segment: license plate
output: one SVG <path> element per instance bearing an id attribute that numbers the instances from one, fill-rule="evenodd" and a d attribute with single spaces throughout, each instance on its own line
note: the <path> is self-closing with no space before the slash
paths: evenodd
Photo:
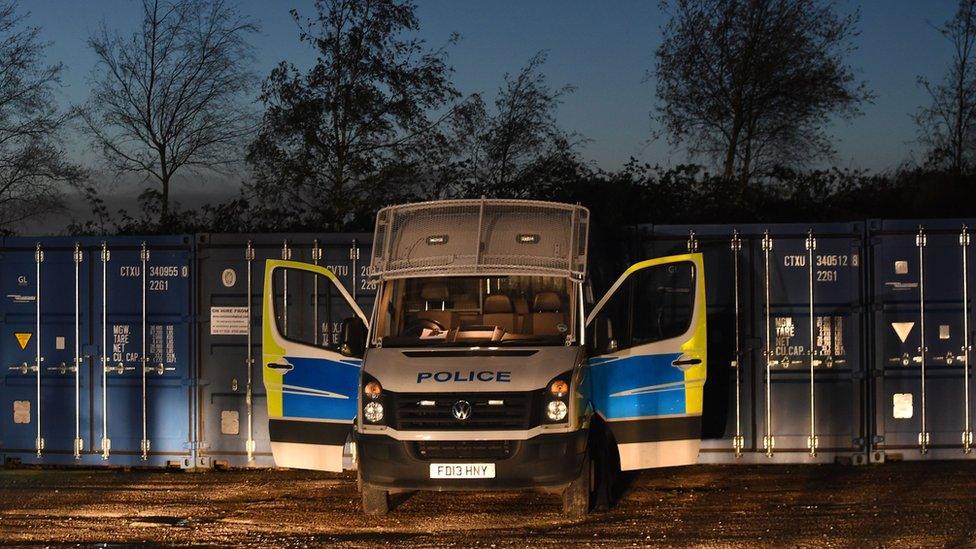
<path id="1" fill-rule="evenodd" d="M 491 463 L 460 463 L 442 464 L 432 463 L 430 466 L 430 478 L 435 479 L 468 478 L 495 478 L 495 464 Z"/>

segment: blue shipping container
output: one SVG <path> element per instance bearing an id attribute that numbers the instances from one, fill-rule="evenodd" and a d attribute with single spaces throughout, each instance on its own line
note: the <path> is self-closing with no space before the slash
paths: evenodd
<path id="1" fill-rule="evenodd" d="M 872 221 L 869 225 L 872 253 L 874 304 L 873 340 L 873 415 L 872 460 L 878 462 L 895 457 L 902 459 L 959 459 L 976 457 L 973 447 L 972 333 L 973 251 L 969 228 L 976 220 L 972 219 L 940 220 L 900 220 Z"/>
<path id="2" fill-rule="evenodd" d="M 629 250 L 638 259 L 696 250 L 704 253 L 709 317 L 709 379 L 706 388 L 701 462 L 822 462 L 834 460 L 972 458 L 974 413 L 972 376 L 973 250 L 968 229 L 976 219 L 817 224 L 642 226 Z M 33 464 L 210 467 L 216 466 L 272 466 L 260 358 L 264 260 L 286 258 L 329 266 L 368 313 L 376 294 L 368 280 L 370 234 L 281 234 L 135 237 L 7 237 L 0 242 L 0 459 Z M 287 286 L 287 315 L 300 325 L 313 326 L 323 341 L 337 336 L 346 303 L 295 277 Z M 593 268 L 612 280 L 622 267 L 594 261 Z"/>
<path id="3" fill-rule="evenodd" d="M 702 462 L 768 462 L 791 463 L 827 462 L 842 459 L 860 463 L 866 459 L 868 426 L 865 420 L 865 357 L 864 340 L 865 298 L 863 259 L 863 225 L 856 223 L 806 224 L 663 226 L 645 226 L 640 233 L 644 258 L 698 250 L 704 255 L 709 331 L 709 363 L 703 417 Z"/>
<path id="4" fill-rule="evenodd" d="M 190 397 L 195 374 L 192 364 L 192 240 L 186 236 L 149 237 L 71 238 L 61 237 L 5 238 L 0 249 L 0 284 L 4 290 L 0 308 L 0 356 L 5 367 L 0 394 L 0 452 L 6 460 L 19 460 L 23 463 L 190 467 L 194 464 Z"/>
<path id="5" fill-rule="evenodd" d="M 203 468 L 217 466 L 273 466 L 268 430 L 267 407 L 261 368 L 261 324 L 264 263 L 266 259 L 286 259 L 323 265 L 332 271 L 365 311 L 371 310 L 375 291 L 366 278 L 371 246 L 371 234 L 295 234 L 227 235 L 213 234 L 196 236 L 197 254 L 199 335 L 198 361 L 200 379 L 197 404 L 198 466 Z M 337 341 L 342 318 L 352 315 L 340 295 L 331 295 L 303 285 L 304 277 L 295 276 L 288 285 L 287 313 L 296 325 L 317 326 L 321 344 L 328 338 Z"/>

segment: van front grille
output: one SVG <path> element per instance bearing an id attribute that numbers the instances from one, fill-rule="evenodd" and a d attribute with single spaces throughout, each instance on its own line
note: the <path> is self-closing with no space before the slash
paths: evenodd
<path id="1" fill-rule="evenodd" d="M 506 440 L 498 441 L 425 441 L 413 443 L 415 456 L 420 460 L 500 460 L 508 458 L 514 453 L 515 442 Z"/>
<path id="2" fill-rule="evenodd" d="M 533 392 L 511 392 L 507 393 L 407 393 L 394 395 L 394 428 L 401 430 L 523 430 L 538 424 Z M 465 419 L 458 419 L 452 412 L 454 405 L 462 401 L 470 404 L 470 415 Z"/>

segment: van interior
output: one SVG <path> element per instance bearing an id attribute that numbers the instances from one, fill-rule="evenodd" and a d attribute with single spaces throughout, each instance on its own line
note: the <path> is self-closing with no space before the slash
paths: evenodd
<path id="1" fill-rule="evenodd" d="M 563 277 L 540 276 L 494 276 L 490 277 L 423 277 L 394 280 L 385 286 L 381 301 L 377 333 L 384 347 L 415 344 L 445 344 L 472 341 L 548 343 L 563 344 L 574 332 L 575 301 L 571 298 L 569 279 Z"/>

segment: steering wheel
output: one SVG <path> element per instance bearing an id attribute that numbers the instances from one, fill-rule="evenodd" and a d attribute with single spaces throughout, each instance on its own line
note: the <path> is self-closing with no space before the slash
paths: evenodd
<path id="1" fill-rule="evenodd" d="M 404 336 L 413 337 L 420 337 L 424 329 L 432 330 L 436 330 L 440 332 L 446 331 L 446 328 L 442 324 L 435 320 L 425 318 L 421 318 L 416 320 L 406 327 L 403 333 Z"/>

